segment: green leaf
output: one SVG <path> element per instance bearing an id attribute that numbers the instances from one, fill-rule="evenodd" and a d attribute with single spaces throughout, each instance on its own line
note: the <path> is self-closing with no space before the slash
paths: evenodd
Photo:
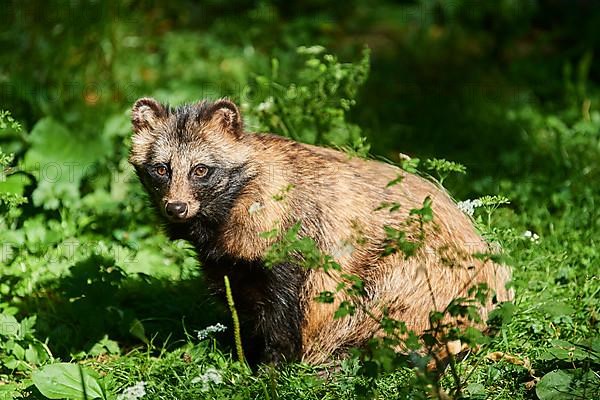
<path id="1" fill-rule="evenodd" d="M 432 199 L 428 196 L 424 199 L 422 208 L 419 209 L 415 208 L 410 210 L 409 215 L 416 215 L 421 218 L 423 223 L 429 222 L 433 220 L 433 211 L 431 207 L 432 205 Z"/>
<path id="2" fill-rule="evenodd" d="M 329 291 L 322 291 L 315 299 L 317 302 L 330 304 L 334 302 L 335 298 L 333 293 Z"/>
<path id="3" fill-rule="evenodd" d="M 21 326 L 14 316 L 1 313 L 0 316 L 0 336 L 5 336 L 11 338 L 20 338 L 21 334 Z"/>
<path id="4" fill-rule="evenodd" d="M 400 174 L 396 177 L 396 178 L 391 181 L 387 183 L 386 187 L 388 188 L 399 184 L 400 183 L 401 183 L 404 178 L 404 176 Z"/>
<path id="5" fill-rule="evenodd" d="M 443 159 L 437 159 L 426 159 L 425 164 L 426 168 L 430 170 L 434 170 L 441 173 L 453 172 L 462 174 L 466 174 L 466 167 L 459 163 L 450 161 Z"/>
<path id="6" fill-rule="evenodd" d="M 130 334 L 139 339 L 143 342 L 147 344 L 149 343 L 149 342 L 145 334 L 145 329 L 142 323 L 142 322 L 137 319 L 134 319 L 131 324 L 129 330 Z"/>
<path id="7" fill-rule="evenodd" d="M 511 302 L 503 302 L 498 306 L 489 314 L 488 319 L 488 325 L 492 325 L 496 327 L 499 327 L 508 323 L 511 321 L 516 308 L 516 306 Z"/>
<path id="8" fill-rule="evenodd" d="M 583 399 L 590 399 L 597 398 L 596 396 L 600 391 L 600 381 L 592 371 L 583 371 L 578 368 L 573 370 L 557 370 L 544 375 L 536 387 L 536 393 L 540 400 L 560 400 Z"/>
<path id="9" fill-rule="evenodd" d="M 102 339 L 92 346 L 92 347 L 88 352 L 89 355 L 96 357 L 103 354 L 119 354 L 120 352 L 119 344 L 115 341 L 109 339 L 106 334 Z"/>
<path id="10" fill-rule="evenodd" d="M 50 399 L 87 399 L 105 398 L 102 390 L 97 380 L 89 375 L 80 365 L 68 363 L 52 364 L 32 373 L 32 380 L 37 389 L 45 396 Z"/>
<path id="11" fill-rule="evenodd" d="M 6 345 L 6 349 L 11 351 L 14 356 L 17 360 L 24 360 L 25 358 L 25 349 L 18 343 L 13 341 L 9 341 Z"/>
<path id="12" fill-rule="evenodd" d="M 540 310 L 548 314 L 553 317 L 571 315 L 576 311 L 572 307 L 563 302 L 556 301 L 552 301 L 540 306 Z"/>
<path id="13" fill-rule="evenodd" d="M 401 204 L 397 202 L 383 202 L 374 210 L 377 211 L 383 210 L 385 209 L 389 209 L 389 212 L 392 213 L 397 211 L 401 208 Z"/>
<path id="14" fill-rule="evenodd" d="M 485 399 L 487 394 L 486 390 L 484 385 L 480 383 L 472 383 L 466 386 L 466 391 L 470 394 L 470 398 L 477 399 Z"/>
<path id="15" fill-rule="evenodd" d="M 22 338 L 32 337 L 35 332 L 35 325 L 37 320 L 37 316 L 33 314 L 33 316 L 25 318 L 20 321 L 20 334 Z"/>
<path id="16" fill-rule="evenodd" d="M 38 342 L 33 343 L 29 345 L 28 349 L 25 352 L 25 361 L 30 364 L 36 365 L 40 365 L 48 360 L 48 354 L 45 349 L 43 345 Z"/>
<path id="17" fill-rule="evenodd" d="M 558 370 L 547 374 L 542 378 L 536 387 L 536 393 L 540 400 L 557 400 L 574 398 L 570 395 L 569 395 L 572 378 L 570 374 L 562 370 Z"/>
<path id="18" fill-rule="evenodd" d="M 43 206 L 47 209 L 56 209 L 61 204 L 75 204 L 79 198 L 79 186 L 82 178 L 93 169 L 95 163 L 108 154 L 110 147 L 108 141 L 101 135 L 88 138 L 82 138 L 73 134 L 64 126 L 51 118 L 44 118 L 35 125 L 29 137 L 31 145 L 24 158 L 21 167 L 35 176 L 39 184 L 32 195 L 35 206 Z"/>
<path id="19" fill-rule="evenodd" d="M 31 180 L 28 175 L 18 174 L 12 174 L 14 175 L 4 176 L 0 175 L 0 192 L 5 193 L 9 193 L 17 195 L 23 195 L 25 187 L 30 184 Z"/>
<path id="20" fill-rule="evenodd" d="M 24 355 L 25 357 L 25 361 L 26 361 L 31 364 L 35 364 L 36 365 L 40 363 L 40 358 L 38 355 L 37 349 L 32 345 L 30 344 L 26 350 Z"/>
<path id="21" fill-rule="evenodd" d="M 13 400 L 17 398 L 22 398 L 21 393 L 21 392 L 18 385 L 14 383 L 10 383 L 6 384 L 0 385 L 0 400 Z"/>
<path id="22" fill-rule="evenodd" d="M 416 158 L 411 158 L 409 159 L 404 159 L 401 163 L 401 168 L 406 171 L 411 173 L 415 173 L 415 175 L 418 171 L 418 167 L 420 163 L 420 159 Z"/>
<path id="23" fill-rule="evenodd" d="M 338 309 L 334 314 L 334 319 L 337 319 L 342 318 L 349 315 L 354 315 L 356 308 L 353 304 L 347 301 L 342 301 L 344 302 L 341 302 Z"/>
<path id="24" fill-rule="evenodd" d="M 576 344 L 562 340 L 551 340 L 552 347 L 546 350 L 540 357 L 543 360 L 556 360 L 570 362 L 589 360 L 599 360 L 598 355 L 589 347 L 584 344 Z"/>

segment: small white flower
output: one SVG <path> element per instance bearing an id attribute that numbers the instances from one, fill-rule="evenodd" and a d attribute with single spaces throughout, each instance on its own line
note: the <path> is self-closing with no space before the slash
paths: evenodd
<path id="1" fill-rule="evenodd" d="M 198 340 L 202 341 L 210 336 L 215 333 L 223 332 L 228 328 L 222 324 L 218 323 L 217 324 L 209 326 L 202 330 L 198 331 L 197 330 L 197 334 Z"/>
<path id="2" fill-rule="evenodd" d="M 535 233 L 528 230 L 523 233 L 523 237 L 526 239 L 528 239 L 532 242 L 535 243 L 539 242 L 540 237 L 539 236 L 539 235 Z"/>
<path id="3" fill-rule="evenodd" d="M 466 214 L 470 216 L 472 216 L 474 212 L 474 209 L 471 204 L 469 200 L 465 200 L 467 201 L 462 201 L 458 203 L 457 204 L 458 208 Z"/>
<path id="4" fill-rule="evenodd" d="M 124 389 L 122 393 L 116 398 L 119 400 L 139 400 L 147 394 L 145 388 L 147 382 L 141 381 L 130 387 Z"/>
<path id="5" fill-rule="evenodd" d="M 257 107 L 257 111 L 262 112 L 270 110 L 274 105 L 274 100 L 272 97 L 268 97 L 265 101 L 261 102 Z"/>
<path id="6" fill-rule="evenodd" d="M 201 383 L 202 385 L 202 391 L 208 391 L 211 385 L 220 385 L 223 381 L 221 373 L 214 367 L 210 367 L 203 374 L 196 377 L 191 381 L 192 384 L 196 384 Z"/>
<path id="7" fill-rule="evenodd" d="M 467 200 L 457 203 L 458 208 L 465 213 L 470 216 L 473 216 L 475 209 L 482 206 L 482 202 L 478 199 L 473 199 L 475 200 Z"/>

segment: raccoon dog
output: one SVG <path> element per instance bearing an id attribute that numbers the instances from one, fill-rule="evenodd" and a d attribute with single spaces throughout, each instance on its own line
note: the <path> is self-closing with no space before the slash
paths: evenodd
<path id="1" fill-rule="evenodd" d="M 135 104 L 132 111 L 133 134 L 130 160 L 156 208 L 164 219 L 169 236 L 173 239 L 185 239 L 195 247 L 207 281 L 215 291 L 223 293 L 223 275 L 228 275 L 241 319 L 245 350 L 250 362 L 274 362 L 297 360 L 317 364 L 341 354 L 350 347 L 361 345 L 378 332 L 378 322 L 363 313 L 337 319 L 332 318 L 341 300 L 338 296 L 331 305 L 313 300 L 323 291 L 334 291 L 343 273 L 360 276 L 364 284 L 363 305 L 372 310 L 387 309 L 391 317 L 405 322 L 408 328 L 420 333 L 429 327 L 429 311 L 446 307 L 453 298 L 467 295 L 467 289 L 478 283 L 486 283 L 499 301 L 509 300 L 512 294 L 504 287 L 511 276 L 506 267 L 474 257 L 475 253 L 488 252 L 488 248 L 468 218 L 442 189 L 425 179 L 385 163 L 353 157 L 341 151 L 298 143 L 280 136 L 245 132 L 239 108 L 229 100 L 208 101 L 172 108 L 150 98 L 141 98 Z M 321 252 L 332 256 L 341 267 L 341 272 L 302 268 L 293 258 L 269 269 L 264 266 L 265 255 L 275 239 L 260 234 L 274 229 L 284 232 L 300 222 L 299 236 L 311 238 Z M 387 237 L 384 227 L 395 227 L 404 231 L 408 242 L 421 240 L 422 244 L 410 258 L 398 251 L 383 257 Z M 410 209 L 420 209 L 427 196 L 432 200 L 433 220 L 420 230 L 411 222 Z M 484 317 L 493 306 L 490 300 L 481 310 Z M 380 206 L 385 203 L 400 205 L 396 211 Z M 400 183 L 391 186 L 387 183 L 401 177 Z"/>

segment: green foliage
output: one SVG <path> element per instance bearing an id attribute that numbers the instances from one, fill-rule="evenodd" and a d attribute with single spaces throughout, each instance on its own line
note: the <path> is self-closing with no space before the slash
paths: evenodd
<path id="1" fill-rule="evenodd" d="M 276 265 L 286 263 L 292 261 L 300 263 L 301 266 L 308 269 L 323 268 L 326 272 L 330 270 L 340 270 L 340 267 L 330 255 L 322 254 L 313 240 L 308 237 L 299 235 L 301 228 L 301 222 L 299 221 L 283 233 L 276 229 L 262 234 L 261 237 L 269 239 L 277 239 L 269 248 L 265 255 L 265 267 L 270 268 Z"/>
<path id="2" fill-rule="evenodd" d="M 387 256 L 399 252 L 399 251 L 405 254 L 406 258 L 407 257 L 413 256 L 420 246 L 420 243 L 408 240 L 404 231 L 396 229 L 392 227 L 387 226 L 385 227 L 386 235 L 386 242 L 385 249 L 382 255 Z"/>
<path id="3" fill-rule="evenodd" d="M 29 317 L 19 321 L 11 313 L 15 311 L 14 308 L 8 309 L 4 308 L 0 314 L 0 337 L 3 341 L 0 345 L 0 367 L 5 370 L 24 371 L 30 371 L 32 367 L 42 364 L 52 358 L 50 351 L 44 343 L 36 338 L 36 333 L 35 328 L 36 320 L 35 316 Z"/>
<path id="4" fill-rule="evenodd" d="M 83 178 L 90 175 L 97 165 L 111 150 L 107 138 L 102 135 L 91 138 L 73 140 L 73 135 L 66 127 L 49 118 L 38 121 L 28 136 L 30 146 L 21 164 L 22 170 L 30 173 L 35 177 L 37 184 L 32 196 L 34 205 L 43 207 L 47 209 L 56 209 L 60 206 L 70 207 L 75 206 L 81 197 L 80 188 Z"/>
<path id="5" fill-rule="evenodd" d="M 444 160 L 446 159 L 427 159 L 425 162 L 425 168 L 434 171 L 437 175 L 440 184 L 443 184 L 445 179 L 447 178 L 450 173 L 466 174 L 466 167 L 460 163 Z"/>
<path id="6" fill-rule="evenodd" d="M 3 153 L 0 147 L 0 208 L 3 212 L 0 221 L 2 225 L 6 226 L 10 219 L 16 217 L 18 213 L 17 207 L 27 202 L 26 198 L 22 196 L 24 187 L 22 183 L 11 174 L 12 170 L 11 165 L 14 158 L 14 154 L 7 154 Z M 21 126 L 18 122 L 14 120 L 10 113 L 7 111 L 0 110 L 0 132 L 11 130 L 17 132 L 21 130 Z"/>
<path id="7" fill-rule="evenodd" d="M 305 59 L 304 65 L 293 78 L 293 83 L 285 84 L 279 82 L 279 74 L 280 63 L 276 58 L 272 62 L 271 77 L 261 76 L 257 77 L 257 94 L 269 93 L 256 107 L 259 126 L 258 130 L 278 133 L 296 140 L 313 144 L 325 144 L 348 147 L 364 157 L 369 149 L 358 126 L 349 122 L 346 117 L 352 106 L 356 104 L 357 91 L 364 83 L 369 73 L 369 52 L 366 48 L 362 54 L 362 59 L 357 63 L 340 63 L 335 56 L 325 53 L 323 46 L 301 47 L 297 50 L 300 56 Z"/>
<path id="8" fill-rule="evenodd" d="M 401 161 L 401 168 L 406 171 L 412 173 L 417 173 L 420 162 L 420 159 L 416 158 L 410 158 L 406 159 L 404 157 Z"/>
<path id="9" fill-rule="evenodd" d="M 0 110 L 0 130 L 4 131 L 5 130 L 11 130 L 20 131 L 21 129 L 21 124 L 13 118 L 9 111 L 5 110 Z"/>
<path id="10" fill-rule="evenodd" d="M 491 221 L 493 212 L 500 206 L 510 204 L 510 200 L 504 196 L 500 196 L 496 195 L 492 196 L 486 195 L 476 200 L 477 202 L 477 207 L 481 207 L 484 211 L 486 215 L 486 225 L 488 229 L 491 229 Z M 481 222 L 481 220 L 478 221 Z"/>
<path id="11" fill-rule="evenodd" d="M 545 374 L 536 387 L 536 393 L 540 399 L 564 399 L 587 398 L 600 392 L 600 380 L 594 372 L 593 366 L 600 366 L 600 339 L 597 337 L 575 344 L 564 340 L 551 340 L 551 346 L 540 356 L 541 360 L 554 363 L 562 368 Z"/>

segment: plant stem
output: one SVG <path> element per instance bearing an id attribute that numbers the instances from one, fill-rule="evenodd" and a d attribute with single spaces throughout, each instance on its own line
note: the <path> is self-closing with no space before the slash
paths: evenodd
<path id="1" fill-rule="evenodd" d="M 240 325 L 238 315 L 235 306 L 231 289 L 229 280 L 227 275 L 224 275 L 224 281 L 227 301 L 232 317 L 234 328 L 234 337 L 238 359 L 240 363 L 244 364 L 244 356 L 241 337 Z"/>

